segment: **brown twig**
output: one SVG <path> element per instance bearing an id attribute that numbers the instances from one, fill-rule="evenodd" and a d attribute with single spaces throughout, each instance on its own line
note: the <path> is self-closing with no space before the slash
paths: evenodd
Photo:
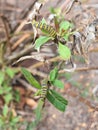
<path id="1" fill-rule="evenodd" d="M 20 44 L 26 39 L 30 37 L 30 34 L 26 33 L 28 34 L 25 34 L 18 40 L 16 42 L 12 47 L 11 49 L 14 50 L 18 47 L 19 43 Z"/>
<path id="2" fill-rule="evenodd" d="M 27 54 L 28 53 L 32 52 L 34 49 L 34 48 L 31 44 L 24 49 L 18 53 L 13 53 L 11 56 L 7 57 L 6 62 L 8 64 L 9 64 L 16 60 L 22 56 Z"/>
<path id="3" fill-rule="evenodd" d="M 98 66 L 92 66 L 88 67 L 83 67 L 77 68 L 73 71 L 75 72 L 82 71 L 94 70 L 97 70 L 98 68 Z M 59 73 L 65 73 L 67 71 L 64 69 L 62 70 L 60 70 Z"/>
<path id="4" fill-rule="evenodd" d="M 10 39 L 10 35 L 8 30 L 10 29 L 11 31 L 10 25 L 7 23 L 9 23 L 7 19 L 4 15 L 2 15 L 0 16 L 3 22 L 6 34 L 6 38 L 7 40 L 8 46 L 11 52 L 11 46 Z"/>
<path id="5" fill-rule="evenodd" d="M 30 69 L 32 69 L 37 68 L 45 64 L 45 63 L 49 64 L 47 63 L 55 62 L 63 59 L 60 58 L 60 56 L 58 56 L 47 60 L 43 62 L 39 62 L 31 66 Z"/>
<path id="6" fill-rule="evenodd" d="M 29 13 L 33 6 L 34 6 L 35 2 L 39 1 L 37 0 L 32 0 L 34 1 L 30 0 L 29 3 L 26 4 L 26 5 L 19 16 L 18 19 L 23 19 L 27 17 Z M 19 24 L 18 22 L 17 25 L 13 28 L 13 32 L 17 32 L 18 28 L 20 28 L 21 24 L 22 24 L 24 23 Z"/>

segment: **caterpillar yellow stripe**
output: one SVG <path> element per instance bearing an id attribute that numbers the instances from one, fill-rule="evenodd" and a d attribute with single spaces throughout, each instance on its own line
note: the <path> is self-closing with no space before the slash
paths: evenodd
<path id="1" fill-rule="evenodd" d="M 46 84 L 42 84 L 41 93 L 40 98 L 43 102 L 45 99 L 47 94 L 48 88 Z"/>
<path id="2" fill-rule="evenodd" d="M 33 27 L 34 25 L 35 27 L 41 29 L 39 30 L 43 30 L 47 32 L 51 37 L 55 38 L 57 35 L 57 34 L 54 28 L 44 23 L 38 22 L 34 20 L 32 22 Z"/>

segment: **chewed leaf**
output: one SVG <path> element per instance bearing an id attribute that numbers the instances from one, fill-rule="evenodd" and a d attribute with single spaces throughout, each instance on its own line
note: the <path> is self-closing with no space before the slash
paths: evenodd
<path id="1" fill-rule="evenodd" d="M 58 51 L 62 59 L 63 58 L 65 60 L 66 60 L 70 59 L 71 55 L 71 52 L 69 48 L 68 47 L 64 45 L 59 42 L 59 46 Z"/>
<path id="2" fill-rule="evenodd" d="M 51 37 L 47 36 L 42 36 L 38 38 L 35 42 L 35 48 L 38 52 L 39 51 L 41 46 L 51 39 Z"/>

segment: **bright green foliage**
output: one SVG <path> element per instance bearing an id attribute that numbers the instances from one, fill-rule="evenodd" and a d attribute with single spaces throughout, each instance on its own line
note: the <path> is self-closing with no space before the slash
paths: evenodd
<path id="1" fill-rule="evenodd" d="M 4 86 L 0 88 L 0 95 L 3 95 L 4 100 L 6 104 L 10 104 L 9 103 L 13 98 L 12 91 L 12 87 L 4 85 Z"/>
<path id="2" fill-rule="evenodd" d="M 69 39 L 70 33 L 66 33 L 66 35 L 65 33 L 63 37 L 65 41 L 68 41 Z"/>
<path id="3" fill-rule="evenodd" d="M 70 34 L 71 36 L 73 33 L 74 32 L 70 32 L 70 28 L 74 27 L 73 26 L 73 24 L 68 21 L 63 21 L 60 23 L 59 34 L 65 41 L 69 41 Z"/>
<path id="4" fill-rule="evenodd" d="M 15 126 L 17 122 L 18 124 L 19 120 L 19 117 L 18 116 L 16 117 L 12 117 L 11 119 L 11 123 L 10 121 L 11 126 Z"/>
<path id="5" fill-rule="evenodd" d="M 36 123 L 40 121 L 41 117 L 41 114 L 44 103 L 42 100 L 39 100 L 37 108 L 35 112 L 36 112 Z"/>
<path id="6" fill-rule="evenodd" d="M 58 73 L 58 69 L 56 67 L 52 70 L 51 71 L 49 76 L 51 76 L 49 78 L 51 82 L 55 80 L 57 77 Z"/>
<path id="7" fill-rule="evenodd" d="M 4 106 L 1 112 L 0 117 L 0 129 L 7 129 L 5 130 L 9 129 L 12 130 L 13 127 L 13 130 L 15 126 L 16 128 L 16 123 L 19 122 L 19 117 L 17 116 L 18 117 L 11 116 L 14 114 L 9 114 L 13 112 L 11 112 L 11 108 L 9 106 L 10 102 L 14 100 L 16 100 L 14 94 L 14 92 L 11 86 L 10 85 L 11 81 L 15 74 L 16 73 L 18 72 L 18 69 L 14 69 L 9 67 L 7 67 L 3 68 L 0 72 L 0 77 L 1 75 L 0 80 L 0 95 L 3 99 L 4 101 Z"/>
<path id="8" fill-rule="evenodd" d="M 42 112 L 41 114 L 43 108 L 44 102 L 41 100 L 39 100 L 38 103 L 38 105 L 35 111 L 36 117 L 34 121 L 28 124 L 26 130 L 34 130 L 34 129 L 38 124 L 41 119 L 42 114 L 41 116 Z"/>
<path id="9" fill-rule="evenodd" d="M 32 76 L 30 72 L 24 68 L 21 69 L 21 70 L 23 74 L 29 83 L 36 88 L 40 89 L 41 87 L 41 86 L 36 79 Z"/>
<path id="10" fill-rule="evenodd" d="M 47 36 L 42 36 L 38 38 L 35 42 L 35 48 L 38 52 L 39 51 L 41 46 L 45 44 L 45 43 L 51 39 L 51 37 Z"/>
<path id="11" fill-rule="evenodd" d="M 52 90 L 48 89 L 47 88 L 47 93 L 46 98 L 58 109 L 62 111 L 66 111 L 65 110 L 67 104 L 67 100 L 65 99 L 60 95 L 56 92 Z M 56 68 L 54 68 L 50 73 L 49 78 L 51 79 L 48 81 L 51 81 L 49 82 L 59 88 L 64 88 L 64 84 L 59 80 L 57 78 L 58 73 L 58 69 Z M 38 87 L 35 83 L 35 82 L 33 83 L 30 81 L 33 80 L 32 77 L 31 73 L 29 72 L 24 68 L 22 68 L 22 72 L 27 80 L 28 80 L 29 83 L 34 85 L 35 84 L 36 88 L 40 89 L 40 90 L 42 89 Z M 39 101 L 39 110 L 38 108 L 36 115 L 37 113 L 36 117 L 37 115 L 37 120 L 39 120 L 40 114 L 40 110 L 41 110 L 44 103 L 44 101 L 40 100 Z M 37 95 L 41 93 L 41 91 L 38 91 Z M 37 84 L 39 84 L 38 81 Z"/>
<path id="12" fill-rule="evenodd" d="M 46 20 L 43 18 L 42 17 L 41 23 L 44 24 L 44 23 L 47 24 Z"/>
<path id="13" fill-rule="evenodd" d="M 58 73 L 58 69 L 56 67 L 52 70 L 51 71 L 49 75 L 49 80 L 53 86 L 60 88 L 64 88 L 64 84 L 62 83 L 63 82 L 57 79 Z"/>
<path id="14" fill-rule="evenodd" d="M 53 85 L 57 87 L 62 89 L 63 87 L 64 89 L 64 84 L 61 80 L 55 79 L 53 83 Z"/>
<path id="15" fill-rule="evenodd" d="M 65 60 L 69 60 L 71 56 L 71 52 L 69 48 L 68 47 L 64 45 L 59 42 L 59 46 L 58 51 L 62 59 L 63 58 Z"/>
<path id="16" fill-rule="evenodd" d="M 8 113 L 8 106 L 5 104 L 3 108 L 3 116 L 6 117 Z"/>
<path id="17" fill-rule="evenodd" d="M 19 102 L 20 100 L 20 94 L 18 90 L 15 90 L 13 95 L 16 102 Z"/>
<path id="18" fill-rule="evenodd" d="M 9 93 L 5 95 L 4 94 L 4 99 L 6 104 L 10 104 L 9 103 L 13 98 L 13 96 L 11 92 Z"/>
<path id="19" fill-rule="evenodd" d="M 69 102 L 65 99 L 59 94 L 53 90 L 49 90 L 47 94 L 47 99 L 59 110 L 64 112 L 68 103 Z"/>
<path id="20" fill-rule="evenodd" d="M 12 68 L 6 67 L 6 72 L 10 78 L 13 78 L 14 76 L 18 71 L 18 69 L 14 69 Z"/>
<path id="21" fill-rule="evenodd" d="M 4 85 L 4 86 L 0 88 L 0 95 L 10 93 L 10 91 L 13 89 L 9 86 Z"/>
<path id="22" fill-rule="evenodd" d="M 71 23 L 67 21 L 62 21 L 60 24 L 60 32 L 63 30 L 67 30 L 72 27 L 72 23 Z"/>
<path id="23" fill-rule="evenodd" d="M 55 8 L 51 7 L 50 10 L 52 14 L 56 14 L 56 16 L 60 16 L 61 14 L 61 8 Z"/>

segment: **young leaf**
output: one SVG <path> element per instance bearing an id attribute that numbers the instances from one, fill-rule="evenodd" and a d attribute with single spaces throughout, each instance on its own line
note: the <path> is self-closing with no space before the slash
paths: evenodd
<path id="1" fill-rule="evenodd" d="M 46 20 L 43 18 L 42 17 L 41 23 L 44 24 L 44 23 L 47 24 Z"/>
<path id="2" fill-rule="evenodd" d="M 41 86 L 37 80 L 33 77 L 29 71 L 24 68 L 21 69 L 21 70 L 23 74 L 29 83 L 36 88 L 40 89 L 41 87 Z"/>
<path id="3" fill-rule="evenodd" d="M 17 90 L 15 90 L 13 94 L 14 98 L 15 101 L 18 102 L 20 101 L 20 92 Z"/>
<path id="4" fill-rule="evenodd" d="M 70 40 L 69 39 L 70 34 L 68 33 L 63 36 L 63 37 L 65 40 L 66 41 Z"/>
<path id="5" fill-rule="evenodd" d="M 2 85 L 4 86 L 0 88 L 0 95 L 10 93 L 10 92 L 12 89 L 12 87 L 4 85 Z"/>
<path id="6" fill-rule="evenodd" d="M 70 49 L 66 46 L 62 44 L 59 42 L 59 46 L 58 51 L 61 57 L 62 58 L 66 60 L 70 59 L 71 55 L 71 53 Z"/>
<path id="7" fill-rule="evenodd" d="M 4 123 L 3 118 L 4 117 L 0 116 L 0 126 L 1 128 L 4 124 L 5 126 L 5 121 Z"/>
<path id="8" fill-rule="evenodd" d="M 36 111 L 36 123 L 38 123 L 39 122 L 41 118 L 41 114 L 44 102 L 41 100 L 39 100 L 38 105 Z"/>
<path id="9" fill-rule="evenodd" d="M 8 113 L 8 106 L 5 104 L 3 108 L 3 116 L 6 117 Z"/>
<path id="10" fill-rule="evenodd" d="M 56 78 L 58 74 L 58 69 L 56 67 L 51 71 L 49 77 L 50 75 L 50 81 L 53 82 Z"/>
<path id="11" fill-rule="evenodd" d="M 35 44 L 35 48 L 38 52 L 39 51 L 41 46 L 51 39 L 51 37 L 47 36 L 43 36 L 39 37 L 38 39 L 36 39 Z"/>
<path id="12" fill-rule="evenodd" d="M 10 78 L 14 78 L 13 77 L 18 71 L 18 69 L 15 69 L 7 67 L 6 70 L 6 72 Z"/>
<path id="13" fill-rule="evenodd" d="M 71 26 L 72 28 L 72 24 L 71 23 L 67 21 L 64 21 L 60 23 L 60 32 L 63 28 L 63 30 L 68 30 Z"/>
<path id="14" fill-rule="evenodd" d="M 49 90 L 47 94 L 47 99 L 59 110 L 63 112 L 64 112 L 68 103 L 69 102 L 65 99 L 59 94 L 53 90 Z"/>
<path id="15" fill-rule="evenodd" d="M 14 125 L 19 122 L 19 118 L 20 118 L 18 115 L 17 117 L 13 117 L 11 121 L 11 125 Z"/>
<path id="16" fill-rule="evenodd" d="M 55 79 L 53 83 L 53 85 L 59 88 L 64 88 L 64 86 L 63 82 L 57 79 Z"/>
<path id="17" fill-rule="evenodd" d="M 8 104 L 13 98 L 11 93 L 7 93 L 9 94 L 4 95 L 4 99 L 6 104 Z"/>

